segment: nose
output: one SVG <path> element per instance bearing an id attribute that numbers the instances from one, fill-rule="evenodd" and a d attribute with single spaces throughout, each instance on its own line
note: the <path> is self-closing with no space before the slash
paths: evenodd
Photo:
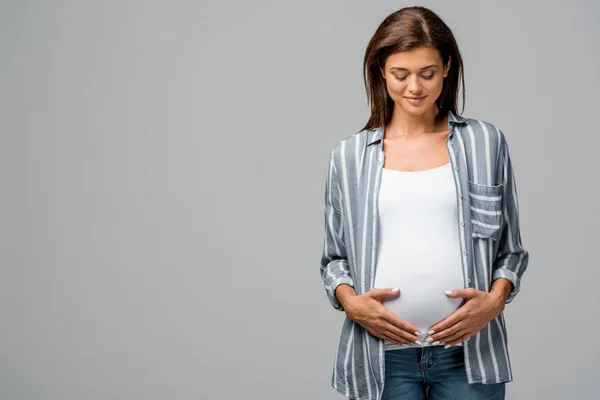
<path id="1" fill-rule="evenodd" d="M 417 77 L 413 77 L 413 78 L 409 80 L 408 87 L 409 91 L 414 94 L 418 94 L 420 91 L 420 86 L 421 86 L 418 78 Z"/>

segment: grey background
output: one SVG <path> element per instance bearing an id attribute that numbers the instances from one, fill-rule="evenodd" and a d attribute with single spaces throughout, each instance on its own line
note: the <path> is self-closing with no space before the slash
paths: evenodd
<path id="1" fill-rule="evenodd" d="M 329 383 L 343 314 L 330 308 L 318 274 L 322 245 L 324 187 L 329 149 L 359 129 L 369 116 L 361 73 L 363 53 L 369 39 L 384 16 L 410 3 L 386 1 L 233 1 L 2 1 L 0 9 L 0 173 L 2 177 L 0 247 L 0 399 L 340 399 Z M 435 1 L 418 3 L 436 10 L 455 32 L 465 63 L 467 99 L 464 115 L 492 122 L 506 132 L 518 184 L 523 241 L 532 256 L 518 296 L 505 310 L 515 380 L 508 385 L 508 398 L 585 399 L 597 398 L 598 359 L 598 190 L 597 186 L 599 29 L 600 5 L 593 1 Z"/>

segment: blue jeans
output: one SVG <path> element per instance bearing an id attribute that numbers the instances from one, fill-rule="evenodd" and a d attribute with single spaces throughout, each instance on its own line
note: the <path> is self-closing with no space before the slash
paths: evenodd
<path id="1" fill-rule="evenodd" d="M 410 348 L 389 350 L 385 351 L 385 379 L 382 400 L 419 400 L 423 399 L 440 400 L 505 400 L 505 383 L 487 384 L 468 384 L 465 370 L 463 346 L 454 346 L 446 349 L 442 346 L 428 346 L 420 348 Z"/>

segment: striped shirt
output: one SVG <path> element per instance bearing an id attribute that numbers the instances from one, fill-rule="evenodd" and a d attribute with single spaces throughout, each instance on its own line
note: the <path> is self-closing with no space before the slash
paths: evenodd
<path id="1" fill-rule="evenodd" d="M 521 242 L 516 184 L 504 132 L 489 122 L 459 116 L 448 110 L 448 127 L 450 131 L 446 143 L 455 182 L 458 207 L 458 220 L 464 287 L 489 292 L 493 280 L 504 277 L 513 284 L 506 303 L 510 303 L 519 291 L 521 277 L 527 267 L 529 255 Z M 331 150 L 325 190 L 325 231 L 320 273 L 327 297 L 334 309 L 345 311 L 334 294 L 338 285 L 347 284 L 353 287 L 358 295 L 373 289 L 375 278 L 379 189 L 384 161 L 383 142 L 384 126 L 375 129 L 363 130 L 343 139 Z M 331 384 L 338 392 L 352 399 L 363 400 L 381 399 L 385 375 L 384 340 L 368 333 L 361 325 L 346 317 L 343 323 L 334 362 Z M 496 383 L 512 381 L 505 320 L 502 312 L 482 329 L 464 342 L 465 368 L 469 383 Z"/>

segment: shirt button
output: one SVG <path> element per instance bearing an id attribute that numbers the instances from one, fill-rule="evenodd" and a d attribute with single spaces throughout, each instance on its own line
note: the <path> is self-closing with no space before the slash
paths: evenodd
<path id="1" fill-rule="evenodd" d="M 468 254 L 467 251 L 464 251 L 463 254 L 466 255 Z"/>
<path id="2" fill-rule="evenodd" d="M 450 142 L 450 145 L 453 146 L 453 142 Z"/>
<path id="3" fill-rule="evenodd" d="M 470 284 L 471 283 L 471 279 L 469 279 L 466 281 Z"/>
<path id="4" fill-rule="evenodd" d="M 456 171 L 458 171 L 458 168 L 456 167 L 453 169 Z"/>
<path id="5" fill-rule="evenodd" d="M 463 197 L 462 192 L 461 194 L 460 192 L 459 196 L 462 200 Z"/>
<path id="6" fill-rule="evenodd" d="M 465 225 L 464 222 L 461 222 L 460 225 L 463 226 Z"/>

